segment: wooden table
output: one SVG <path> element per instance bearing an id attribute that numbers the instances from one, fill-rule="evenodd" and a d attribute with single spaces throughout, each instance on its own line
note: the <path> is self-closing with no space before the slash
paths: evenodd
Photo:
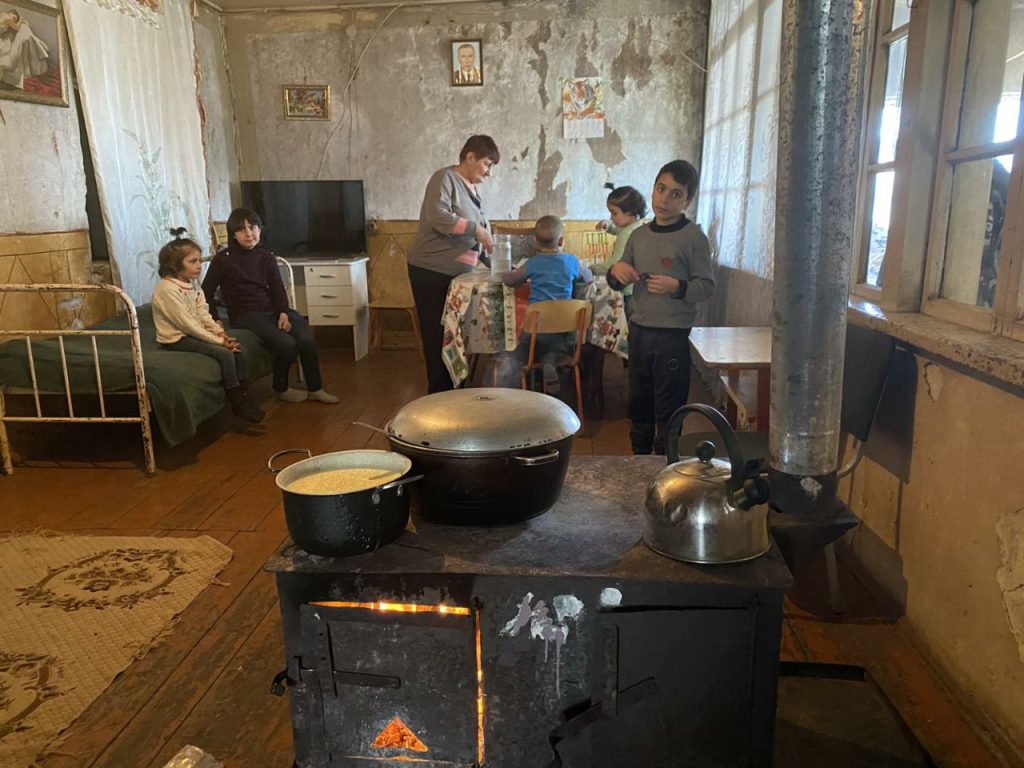
<path id="1" fill-rule="evenodd" d="M 721 371 L 726 394 L 726 416 L 734 426 L 738 423 L 740 409 L 748 413 L 748 421 L 755 422 L 757 431 L 768 432 L 770 397 L 771 327 L 702 327 L 693 329 L 689 338 L 691 346 L 698 360 L 707 367 Z M 741 387 L 740 374 L 744 371 L 756 371 L 756 398 L 754 410 L 751 414 L 740 392 Z"/>

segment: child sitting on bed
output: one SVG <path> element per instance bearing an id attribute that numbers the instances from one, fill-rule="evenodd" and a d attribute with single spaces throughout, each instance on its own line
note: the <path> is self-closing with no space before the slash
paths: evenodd
<path id="1" fill-rule="evenodd" d="M 238 340 L 230 336 L 212 319 L 204 295 L 195 283 L 201 272 L 201 248 L 192 240 L 184 236 L 185 228 L 171 229 L 174 239 L 160 249 L 158 272 L 161 278 L 154 291 L 152 303 L 157 342 L 166 350 L 194 352 L 213 358 L 221 368 L 223 386 L 233 413 L 244 420 L 256 423 L 261 421 L 265 414 L 249 401 L 247 386 L 247 362 Z"/>
<path id="2" fill-rule="evenodd" d="M 219 287 L 232 326 L 247 329 L 255 333 L 274 354 L 273 373 L 273 388 L 279 399 L 289 402 L 301 402 L 309 399 L 324 403 L 337 403 L 339 398 L 323 390 L 318 355 L 313 336 L 304 318 L 288 305 L 288 298 L 274 254 L 260 245 L 262 222 L 257 213 L 249 209 L 239 208 L 232 211 L 227 221 L 230 244 L 216 253 L 201 287 L 213 312 L 216 307 L 216 293 Z M 308 390 L 291 389 L 288 379 L 291 366 L 299 358 Z"/>

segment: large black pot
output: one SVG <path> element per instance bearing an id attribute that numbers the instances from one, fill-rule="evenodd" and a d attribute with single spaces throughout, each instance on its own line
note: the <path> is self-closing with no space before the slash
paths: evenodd
<path id="1" fill-rule="evenodd" d="M 421 478 L 407 475 L 412 463 L 406 457 L 389 451 L 371 450 L 343 451 L 314 456 L 306 449 L 288 449 L 275 453 L 268 461 L 268 469 L 277 475 L 276 484 L 282 490 L 287 528 L 293 541 L 304 550 L 313 554 L 328 556 L 346 556 L 373 551 L 398 538 L 408 522 L 410 497 L 404 486 Z M 359 467 L 401 472 L 403 476 L 392 482 L 370 489 L 346 493 L 310 494 L 290 491 L 289 486 L 300 478 L 328 470 Z M 279 457 L 292 453 L 301 453 L 309 457 L 282 470 L 272 466 Z"/>
<path id="2" fill-rule="evenodd" d="M 484 526 L 514 523 L 539 515 L 551 508 L 560 496 L 571 453 L 573 437 L 580 425 L 575 413 L 561 401 L 540 393 L 511 389 L 474 388 L 428 395 L 404 406 L 386 427 L 387 437 L 393 450 L 412 459 L 414 473 L 424 475 L 414 491 L 417 509 L 426 520 L 447 524 Z"/>

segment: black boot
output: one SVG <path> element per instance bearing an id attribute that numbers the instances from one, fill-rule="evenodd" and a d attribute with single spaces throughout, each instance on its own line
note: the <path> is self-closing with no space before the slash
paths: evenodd
<path id="1" fill-rule="evenodd" d="M 232 411 L 237 417 L 250 422 L 255 423 L 261 422 L 264 416 L 263 411 L 255 407 L 249 400 L 241 386 L 226 389 L 226 395 Z"/>

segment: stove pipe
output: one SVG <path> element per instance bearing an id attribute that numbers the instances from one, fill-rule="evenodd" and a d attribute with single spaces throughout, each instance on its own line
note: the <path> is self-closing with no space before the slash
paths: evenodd
<path id="1" fill-rule="evenodd" d="M 784 0 L 781 56 L 777 191 L 772 325 L 773 333 L 769 445 L 773 506 L 803 517 L 828 518 L 836 514 L 835 494 L 847 304 L 857 190 L 867 17 L 865 0 Z"/>

